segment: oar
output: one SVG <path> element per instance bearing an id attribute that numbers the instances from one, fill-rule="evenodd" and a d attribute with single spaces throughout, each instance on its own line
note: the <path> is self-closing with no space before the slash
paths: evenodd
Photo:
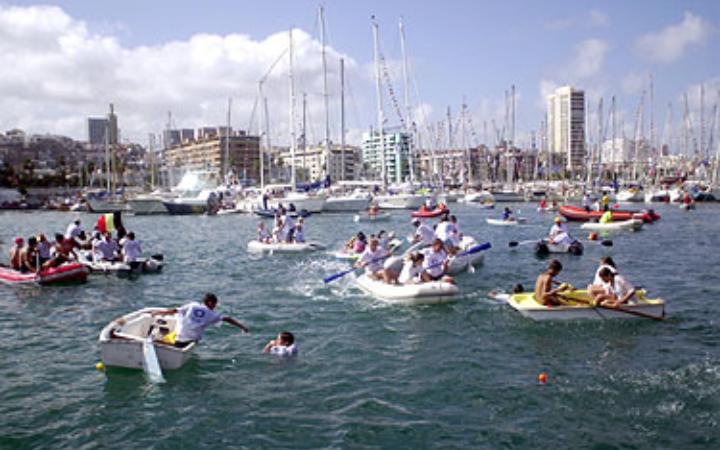
<path id="1" fill-rule="evenodd" d="M 492 248 L 491 243 L 487 242 L 482 244 L 477 245 L 465 251 L 459 253 L 454 257 L 456 258 L 476 253 Z M 426 271 L 429 269 L 441 266 L 446 263 L 443 261 L 431 265 L 423 269 Z"/>
<path id="2" fill-rule="evenodd" d="M 337 273 L 323 279 L 324 283 L 327 284 L 335 280 L 343 277 L 348 274 L 353 272 L 359 268 L 353 267 L 353 268 Z M 389 254 L 376 258 L 372 260 L 367 264 L 370 264 L 376 262 L 381 261 L 388 258 L 393 255 Z"/>
<path id="3" fill-rule="evenodd" d="M 657 321 L 663 321 L 665 317 L 660 317 L 638 311 L 623 308 L 619 306 L 614 306 L 603 305 L 602 303 L 594 304 L 591 301 L 574 297 L 570 298 L 565 296 L 561 294 L 556 294 L 565 300 L 565 301 L 581 303 L 585 304 L 594 308 L 599 308 L 608 310 L 617 311 L 640 317 L 651 319 Z"/>
<path id="4" fill-rule="evenodd" d="M 508 246 L 512 248 L 516 247 L 530 244 L 538 242 L 538 240 L 527 240 L 523 241 L 519 241 L 521 242 L 515 241 L 510 241 L 508 244 Z"/>
<path id="5" fill-rule="evenodd" d="M 143 342 L 143 369 L 153 383 L 160 383 L 165 382 L 155 349 L 152 335 L 149 335 Z"/>

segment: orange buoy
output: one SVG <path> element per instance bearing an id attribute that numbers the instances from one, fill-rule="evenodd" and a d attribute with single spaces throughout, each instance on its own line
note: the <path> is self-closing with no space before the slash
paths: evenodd
<path id="1" fill-rule="evenodd" d="M 540 372 L 542 373 L 538 374 L 538 382 L 541 384 L 545 384 L 547 381 L 547 374 L 544 372 Z"/>

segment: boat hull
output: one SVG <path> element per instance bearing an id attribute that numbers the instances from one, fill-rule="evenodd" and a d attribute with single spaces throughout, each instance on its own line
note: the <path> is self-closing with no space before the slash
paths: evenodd
<path id="1" fill-rule="evenodd" d="M 149 215 L 168 214 L 168 210 L 161 199 L 133 199 L 128 201 L 128 205 L 131 212 L 136 215 Z"/>
<path id="2" fill-rule="evenodd" d="M 583 208 L 567 205 L 562 205 L 559 210 L 560 214 L 568 220 L 585 222 L 593 220 L 599 220 L 606 211 L 588 211 Z M 650 223 L 660 219 L 659 215 L 653 212 L 646 212 L 627 210 L 611 210 L 612 214 L 612 221 L 626 221 L 637 218 L 642 219 L 645 223 Z"/>
<path id="3" fill-rule="evenodd" d="M 617 319 L 637 319 L 642 317 L 625 312 L 592 306 L 582 303 L 571 303 L 567 305 L 548 307 L 536 302 L 533 293 L 514 294 L 507 300 L 507 304 L 524 316 L 536 321 L 594 320 Z M 665 302 L 661 299 L 645 299 L 634 304 L 622 305 L 624 309 L 661 318 L 665 316 Z M 569 295 L 572 299 L 572 295 L 585 295 L 585 291 L 575 291 Z"/>
<path id="4" fill-rule="evenodd" d="M 403 285 L 392 285 L 372 279 L 365 274 L 357 278 L 357 285 L 361 290 L 386 303 L 406 306 L 435 304 L 451 302 L 457 300 L 460 293 L 459 289 L 455 284 L 438 281 L 427 283 Z"/>
<path id="5" fill-rule="evenodd" d="M 341 212 L 353 212 L 366 209 L 369 206 L 370 198 L 354 198 L 330 197 L 325 202 L 323 206 L 322 212 L 338 213 Z"/>
<path id="6" fill-rule="evenodd" d="M 321 244 L 313 242 L 301 243 L 273 243 L 267 244 L 254 240 L 247 243 L 247 251 L 254 253 L 302 253 L 313 252 L 318 250 L 322 250 L 325 248 Z"/>
<path id="7" fill-rule="evenodd" d="M 208 212 L 208 207 L 207 203 L 190 203 L 168 202 L 163 202 L 163 204 L 170 215 L 184 215 L 203 214 Z"/>
<path id="8" fill-rule="evenodd" d="M 364 214 L 355 214 L 353 218 L 353 222 L 372 222 L 385 221 L 390 220 L 391 216 L 389 213 L 379 212 L 378 214 L 372 215 L 367 214 L 363 213 Z"/>
<path id="9" fill-rule="evenodd" d="M 606 223 L 592 222 L 587 222 L 581 225 L 581 229 L 597 231 L 620 231 L 622 230 L 637 231 L 641 229 L 644 223 L 641 219 L 632 219 L 630 220 Z"/>
<path id="10" fill-rule="evenodd" d="M 81 264 L 77 263 L 67 263 L 57 267 L 44 270 L 38 273 L 24 273 L 5 267 L 0 267 L 0 282 L 9 285 L 36 284 L 46 285 L 70 283 L 81 283 L 86 281 L 88 276 L 89 270 Z"/>

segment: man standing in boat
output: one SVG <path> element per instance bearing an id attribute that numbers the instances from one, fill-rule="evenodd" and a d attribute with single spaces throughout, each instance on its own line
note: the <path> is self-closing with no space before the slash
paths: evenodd
<path id="1" fill-rule="evenodd" d="M 243 332 L 248 333 L 249 329 L 237 320 L 229 316 L 225 316 L 215 311 L 218 301 L 217 297 L 211 293 L 206 293 L 203 299 L 203 303 L 191 302 L 179 308 L 175 308 L 153 312 L 153 316 L 177 314 L 177 324 L 174 339 L 170 339 L 170 343 L 176 347 L 183 348 L 193 342 L 199 342 L 206 328 L 211 325 L 221 324 L 219 322 L 225 322 L 240 328 Z"/>

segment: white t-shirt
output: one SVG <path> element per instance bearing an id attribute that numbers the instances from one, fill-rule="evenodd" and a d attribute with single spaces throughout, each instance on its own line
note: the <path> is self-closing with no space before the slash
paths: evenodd
<path id="1" fill-rule="evenodd" d="M 568 232 L 567 227 L 565 224 L 561 223 L 559 224 L 554 224 L 551 228 L 549 234 L 550 237 L 554 237 L 562 233 L 566 233 Z"/>
<path id="2" fill-rule="evenodd" d="M 610 294 L 614 294 L 619 301 L 621 299 L 635 288 L 632 285 L 620 275 L 615 275 L 613 284 L 606 284 L 605 287 L 606 293 Z"/>
<path id="3" fill-rule="evenodd" d="M 398 280 L 401 284 L 405 284 L 412 281 L 415 281 L 416 279 L 422 271 L 422 266 L 417 266 L 411 261 L 407 261 L 404 265 L 400 274 Z"/>
<path id="4" fill-rule="evenodd" d="M 103 240 L 96 243 L 94 247 L 94 252 L 97 257 L 107 260 L 111 260 L 115 258 L 115 252 L 117 249 L 117 245 L 113 240 L 107 241 Z"/>
<path id="5" fill-rule="evenodd" d="M 444 273 L 443 263 L 447 257 L 447 253 L 443 250 L 438 251 L 440 252 L 436 252 L 431 248 L 423 250 L 424 258 L 422 267 L 429 275 L 435 278 L 442 276 Z"/>
<path id="6" fill-rule="evenodd" d="M 379 246 L 377 248 L 375 252 L 371 250 L 369 245 L 365 250 L 360 257 L 359 261 L 363 263 L 368 263 L 365 267 L 366 273 L 374 273 L 378 271 L 383 269 L 383 262 L 382 258 L 388 253 Z"/>
<path id="7" fill-rule="evenodd" d="M 304 231 L 303 229 L 296 226 L 295 229 L 294 238 L 295 242 L 300 243 L 304 243 L 305 241 L 304 235 Z"/>
<path id="8" fill-rule="evenodd" d="M 598 268 L 595 274 L 595 276 L 592 284 L 594 285 L 605 286 L 606 284 L 600 277 L 600 272 L 605 268 L 609 268 L 613 273 L 617 273 L 617 270 L 613 267 L 609 265 L 605 264 L 601 264 Z"/>
<path id="9" fill-rule="evenodd" d="M 142 251 L 139 242 L 135 240 L 126 239 L 123 248 L 124 258 L 125 262 L 135 262 L 140 255 Z"/>
<path id="10" fill-rule="evenodd" d="M 200 341 L 205 328 L 209 326 L 221 323 L 223 316 L 203 304 L 196 302 L 191 302 L 177 309 L 177 335 L 176 340 L 179 342 Z"/>
<path id="11" fill-rule="evenodd" d="M 448 221 L 443 221 L 438 224 L 435 231 L 436 237 L 444 242 L 448 240 L 451 236 L 451 230 L 453 229 L 453 225 Z"/>
<path id="12" fill-rule="evenodd" d="M 51 256 L 51 250 L 52 246 L 49 241 L 46 241 L 42 242 L 38 242 L 38 246 L 37 247 L 40 258 L 49 259 Z"/>
<path id="13" fill-rule="evenodd" d="M 450 238 L 453 243 L 453 245 L 458 246 L 462 239 L 462 234 L 459 226 L 455 223 L 450 222 L 450 228 L 449 230 Z"/>
<path id="14" fill-rule="evenodd" d="M 80 226 L 74 223 L 74 222 L 70 224 L 69 224 L 66 230 L 65 238 L 71 238 L 73 239 L 76 238 L 80 235 L 81 230 Z"/>
<path id="15" fill-rule="evenodd" d="M 298 355 L 298 347 L 294 343 L 289 346 L 280 345 L 276 345 L 270 348 L 270 353 L 277 356 L 284 357 L 289 357 Z"/>
<path id="16" fill-rule="evenodd" d="M 422 222 L 417 228 L 415 232 L 415 236 L 419 238 L 423 242 L 427 244 L 431 244 L 435 238 L 435 231 L 428 225 Z"/>

